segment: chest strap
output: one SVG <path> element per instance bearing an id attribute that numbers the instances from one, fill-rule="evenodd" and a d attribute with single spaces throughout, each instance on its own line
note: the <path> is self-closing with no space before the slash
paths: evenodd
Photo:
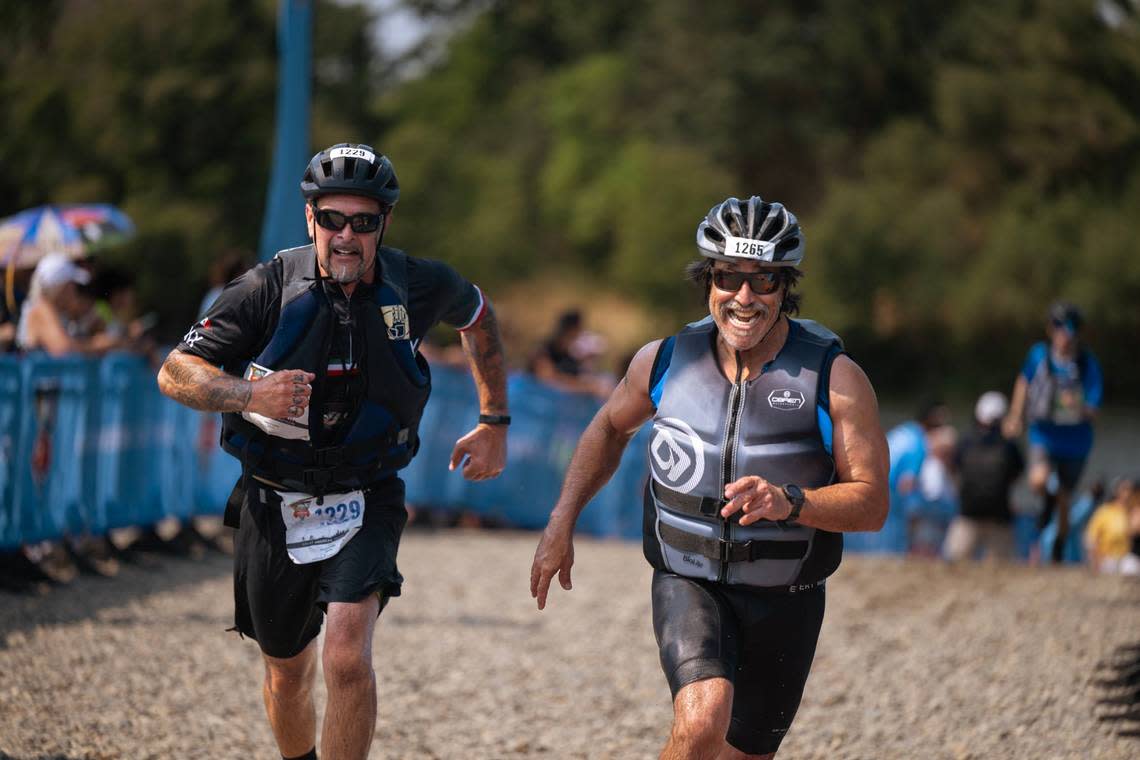
<path id="1" fill-rule="evenodd" d="M 762 559 L 779 560 L 799 560 L 806 556 L 809 544 L 806 540 L 770 541 L 753 539 L 740 541 L 701 537 L 659 521 L 657 526 L 662 540 L 675 549 L 684 553 L 697 554 L 712 560 L 729 563 L 754 561 Z"/>
<path id="2" fill-rule="evenodd" d="M 726 500 L 709 497 L 701 497 L 676 491 L 660 484 L 650 477 L 650 487 L 654 496 L 659 502 L 672 510 L 686 515 L 698 517 L 717 517 L 727 502 Z"/>

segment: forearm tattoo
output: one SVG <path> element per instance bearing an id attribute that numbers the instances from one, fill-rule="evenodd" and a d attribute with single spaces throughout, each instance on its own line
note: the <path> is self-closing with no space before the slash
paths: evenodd
<path id="1" fill-rule="evenodd" d="M 508 409 L 506 382 L 505 359 L 497 321 L 493 311 L 488 304 L 487 311 L 476 325 L 462 335 L 462 342 L 469 359 L 478 391 L 482 411 L 486 413 L 506 413 Z"/>
<path id="2" fill-rule="evenodd" d="M 252 390 L 251 383 L 232 376 L 205 361 L 174 350 L 166 359 L 160 377 L 160 386 L 165 394 L 185 405 L 201 411 L 214 412 L 238 412 L 244 410 L 249 402 Z"/>

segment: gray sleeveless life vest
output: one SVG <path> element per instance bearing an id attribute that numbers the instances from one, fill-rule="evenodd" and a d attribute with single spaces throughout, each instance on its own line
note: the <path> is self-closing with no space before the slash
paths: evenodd
<path id="1" fill-rule="evenodd" d="M 836 570 L 842 554 L 842 534 L 799 525 L 763 521 L 742 527 L 736 515 L 727 520 L 719 516 L 726 484 L 746 475 L 759 475 L 779 486 L 791 483 L 807 488 L 821 487 L 834 482 L 830 419 L 826 412 L 831 362 L 843 349 L 837 335 L 810 320 L 791 320 L 786 343 L 760 375 L 745 382 L 730 382 L 721 372 L 715 349 L 717 327 L 710 316 L 685 328 L 663 347 L 654 368 L 651 395 L 660 392 L 649 446 L 650 476 L 644 496 L 644 553 L 652 566 L 689 577 L 768 588 L 785 588 L 817 583 Z"/>
<path id="2" fill-rule="evenodd" d="M 1050 423 L 1056 425 L 1079 425 L 1085 421 L 1084 387 L 1081 380 L 1088 372 L 1088 353 L 1082 346 L 1072 364 L 1073 370 L 1059 377 L 1054 371 L 1051 351 L 1047 343 L 1044 348 L 1044 354 L 1027 386 L 1026 405 L 1026 415 L 1031 423 Z"/>
<path id="3" fill-rule="evenodd" d="M 418 425 L 431 389 L 429 368 L 410 341 L 407 308 L 406 256 L 397 249 L 381 247 L 377 253 L 378 281 L 371 287 L 370 298 L 350 298 L 351 318 L 361 325 L 365 340 L 360 367 L 364 377 L 364 394 L 351 412 L 343 442 L 336 446 L 318 447 L 311 444 L 321 419 L 332 334 L 337 320 L 318 274 L 312 245 L 278 252 L 283 267 L 280 314 L 275 331 L 253 362 L 269 369 L 300 369 L 316 374 L 312 387 L 309 440 L 290 440 L 269 434 L 237 414 L 223 414 L 222 447 L 243 462 L 243 471 L 289 489 L 318 495 L 363 487 L 406 467 L 418 447 Z"/>

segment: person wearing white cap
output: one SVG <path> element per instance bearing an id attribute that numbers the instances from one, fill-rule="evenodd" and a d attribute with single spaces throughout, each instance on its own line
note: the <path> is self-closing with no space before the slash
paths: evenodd
<path id="1" fill-rule="evenodd" d="M 1008 410 L 1008 402 L 1003 393 L 989 390 L 979 398 L 975 407 L 976 431 L 961 442 L 957 456 L 960 481 L 960 513 L 951 523 L 943 548 L 944 557 L 952 562 L 972 558 L 979 547 L 992 559 L 1012 560 L 1014 556 L 1014 541 L 1010 503 L 1010 489 L 1024 469 L 1024 460 L 1016 444 L 1002 436 L 1001 423 Z"/>
<path id="2" fill-rule="evenodd" d="M 78 287 L 90 283 L 91 274 L 62 253 L 53 253 L 43 258 L 34 270 L 28 297 L 22 308 L 16 334 L 17 347 L 24 352 L 44 351 L 55 357 L 77 352 L 98 353 L 113 348 L 113 340 L 103 334 L 84 339 L 70 335 L 66 323 L 84 318 L 88 309 Z"/>

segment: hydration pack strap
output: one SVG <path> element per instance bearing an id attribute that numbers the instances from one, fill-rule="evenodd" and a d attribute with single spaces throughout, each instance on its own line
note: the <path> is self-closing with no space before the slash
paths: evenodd
<path id="1" fill-rule="evenodd" d="M 682 552 L 696 554 L 722 562 L 747 562 L 761 559 L 784 560 L 799 560 L 807 555 L 809 543 L 803 540 L 787 541 L 767 541 L 759 540 L 733 541 L 702 537 L 676 528 L 660 520 L 657 527 L 662 540 L 670 546 Z"/>
<path id="2" fill-rule="evenodd" d="M 650 485 L 654 497 L 663 505 L 677 512 L 691 516 L 700 517 L 717 517 L 727 501 L 710 497 L 701 497 L 676 491 L 660 484 L 651 478 Z"/>
<path id="3" fill-rule="evenodd" d="M 376 473 L 398 470 L 407 465 L 418 445 L 417 437 L 407 427 L 395 432 L 342 446 L 313 449 L 308 453 L 306 464 L 294 461 L 299 452 L 294 448 L 268 441 L 269 436 L 260 436 L 255 440 L 243 433 L 223 430 L 222 443 L 225 449 L 241 459 L 244 469 L 251 470 L 292 488 L 315 494 L 324 494 L 340 484 L 355 487 L 375 479 Z M 350 462 L 357 456 L 392 447 L 402 446 L 398 452 L 379 456 L 371 464 L 354 465 Z"/>

